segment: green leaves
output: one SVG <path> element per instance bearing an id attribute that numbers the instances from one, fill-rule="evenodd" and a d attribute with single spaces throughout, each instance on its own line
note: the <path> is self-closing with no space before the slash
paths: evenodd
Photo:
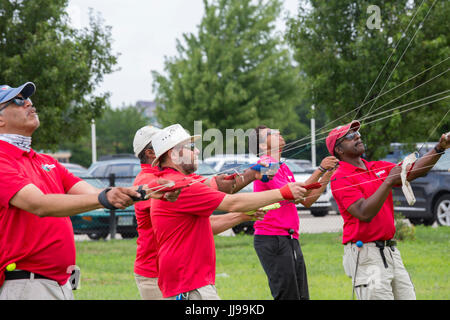
<path id="1" fill-rule="evenodd" d="M 300 2 L 298 16 L 289 20 L 286 35 L 293 50 L 295 59 L 299 64 L 307 89 L 306 96 L 321 112 L 326 114 L 329 125 L 325 129 L 330 130 L 355 118 L 360 119 L 369 114 L 373 114 L 430 96 L 448 88 L 450 84 L 448 74 L 439 75 L 450 67 L 450 59 L 397 88 L 393 88 L 450 56 L 448 15 L 450 14 L 450 7 L 447 2 L 436 2 L 425 22 L 425 17 L 433 2 L 425 0 L 420 8 L 421 1 L 366 1 L 344 0 L 326 1 L 322 0 L 312 1 L 304 1 Z M 368 158 L 377 158 L 383 154 L 390 142 L 400 142 L 421 141 L 427 138 L 431 130 L 437 124 L 448 109 L 448 100 L 442 100 L 414 110 L 396 114 L 394 118 L 369 124 L 363 132 L 368 148 Z M 370 29 L 365 26 L 369 15 L 365 12 L 369 5 L 378 5 L 381 10 L 381 29 Z M 430 139 L 437 139 L 439 133 L 450 130 L 448 118 Z M 427 84 L 415 90 L 411 89 L 429 80 Z M 388 93 L 377 98 L 377 94 Z M 420 103 L 434 100 L 426 99 Z M 369 120 L 377 120 L 380 116 Z M 361 107 L 357 114 L 357 107 Z M 407 94 L 400 96 L 410 90 Z"/>
<path id="2" fill-rule="evenodd" d="M 205 2 L 205 13 L 199 26 L 198 34 L 184 34 L 183 41 L 177 41 L 178 55 L 165 60 L 165 74 L 154 72 L 154 89 L 156 93 L 158 106 L 157 113 L 159 122 L 165 126 L 175 123 L 179 123 L 192 132 L 195 120 L 203 120 L 203 129 L 218 128 L 224 133 L 227 128 L 241 128 L 245 130 L 263 123 L 269 126 L 283 130 L 291 126 L 296 126 L 298 118 L 294 110 L 298 94 L 298 70 L 292 66 L 292 60 L 288 51 L 280 38 L 275 35 L 274 23 L 280 12 L 280 1 L 272 0 L 255 2 L 248 0 L 217 0 Z"/>
<path id="3" fill-rule="evenodd" d="M 33 1 L 12 1 L 0 0 L 0 83 L 17 86 L 29 80 L 36 84 L 37 90 L 32 99 L 39 114 L 41 125 L 33 136 L 33 146 L 37 149 L 53 150 L 63 141 L 75 141 L 89 130 L 91 119 L 100 116 L 107 103 L 108 93 L 99 94 L 93 93 L 105 74 L 113 72 L 113 67 L 117 62 L 117 56 L 111 53 L 111 38 L 110 27 L 103 27 L 103 21 L 91 13 L 90 26 L 82 30 L 75 30 L 70 27 L 65 9 L 68 1 L 37 0 Z"/>

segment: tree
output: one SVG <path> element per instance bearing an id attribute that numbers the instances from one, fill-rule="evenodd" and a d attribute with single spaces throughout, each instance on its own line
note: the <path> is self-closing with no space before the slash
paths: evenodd
<path id="1" fill-rule="evenodd" d="M 97 156 L 111 155 L 123 153 L 134 154 L 133 147 L 133 141 L 136 131 L 140 128 L 150 123 L 150 119 L 145 116 L 141 108 L 134 106 L 123 106 L 120 108 L 114 109 L 107 107 L 101 118 L 97 119 L 96 124 L 96 128 Z M 85 134 L 79 138 L 76 142 L 66 142 L 61 144 L 61 149 L 72 150 L 71 162 L 77 163 L 86 167 L 90 166 L 92 157 L 91 148 L 91 138 L 90 134 Z"/>
<path id="2" fill-rule="evenodd" d="M 105 75 L 114 71 L 113 67 L 117 61 L 117 56 L 111 53 L 111 38 L 110 27 L 104 27 L 101 19 L 90 13 L 90 26 L 81 30 L 71 29 L 65 10 L 69 1 L 36 0 L 28 1 L 0 0 L 0 82 L 15 86 L 30 80 L 36 84 L 38 90 L 32 98 L 39 114 L 41 125 L 33 137 L 33 148 L 48 150 L 55 149 L 60 142 L 68 140 L 73 141 L 87 133 L 91 120 L 100 116 L 107 103 L 108 93 L 96 94 L 94 91 Z"/>
<path id="3" fill-rule="evenodd" d="M 164 126 L 179 123 L 192 132 L 195 120 L 202 120 L 203 129 L 216 128 L 225 134 L 226 129 L 239 128 L 245 130 L 261 124 L 282 130 L 287 138 L 296 138 L 300 124 L 294 108 L 298 103 L 298 71 L 293 65 L 291 56 L 280 35 L 274 33 L 275 21 L 279 15 L 281 6 L 278 0 L 257 1 L 245 0 L 204 0 L 205 13 L 199 26 L 198 34 L 183 34 L 183 41 L 177 40 L 178 56 L 166 59 L 165 64 L 165 75 L 153 71 L 155 81 L 153 86 L 156 96 L 158 121 Z"/>
<path id="4" fill-rule="evenodd" d="M 98 156 L 124 153 L 129 153 L 134 154 L 133 147 L 133 140 L 137 130 L 142 127 L 149 124 L 149 120 L 139 109 L 134 106 L 128 106 L 117 109 L 108 108 L 101 119 L 98 120 L 96 126 L 97 130 Z"/>
<path id="5" fill-rule="evenodd" d="M 330 122 L 337 120 L 325 128 L 327 130 L 356 118 L 363 118 L 368 115 L 386 111 L 388 113 L 368 119 L 364 139 L 369 146 L 367 156 L 371 158 L 378 158 L 386 154 L 390 142 L 413 142 L 422 141 L 428 138 L 438 140 L 438 134 L 450 129 L 450 113 L 445 120 L 443 117 L 448 109 L 448 100 L 426 103 L 434 100 L 430 96 L 444 91 L 449 88 L 449 79 L 448 75 L 450 60 L 446 60 L 450 55 L 448 17 L 450 13 L 450 4 L 445 1 L 424 0 L 416 1 L 399 0 L 395 1 L 329 0 L 305 1 L 300 2 L 298 15 L 288 21 L 287 37 L 307 87 L 306 96 L 316 107 L 317 112 L 326 114 Z M 377 5 L 380 9 L 381 19 L 380 29 L 369 27 L 373 17 L 367 10 L 370 5 Z M 405 108 L 395 110 L 392 108 L 419 100 L 427 105 L 410 111 L 401 113 Z M 393 116 L 382 120 L 376 121 L 387 115 Z M 421 105 L 417 103 L 408 107 Z M 444 96 L 439 94 L 435 99 Z"/>

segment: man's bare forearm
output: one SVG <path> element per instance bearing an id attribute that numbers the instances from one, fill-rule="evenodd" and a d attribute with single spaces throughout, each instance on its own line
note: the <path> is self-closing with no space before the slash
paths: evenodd
<path id="1" fill-rule="evenodd" d="M 360 220 L 364 222 L 370 222 L 378 213 L 385 202 L 392 189 L 392 185 L 385 181 L 377 190 L 376 192 L 366 199 L 361 199 L 357 201 L 353 204 L 347 209 L 349 213 Z"/>
<path id="2" fill-rule="evenodd" d="M 238 212 L 232 212 L 228 213 L 219 215 L 214 215 L 210 216 L 210 221 L 213 233 L 215 235 L 225 231 L 235 226 L 240 223 L 245 221 L 249 221 L 251 219 L 244 219 L 246 218 L 244 213 Z"/>
<path id="3" fill-rule="evenodd" d="M 442 154 L 443 153 L 438 153 L 433 149 L 432 149 L 423 156 L 416 160 L 415 164 L 407 178 L 408 182 L 418 178 L 426 175 L 432 168 L 440 158 Z"/>
<path id="4" fill-rule="evenodd" d="M 217 209 L 230 212 L 245 212 L 258 209 L 267 205 L 284 200 L 278 188 L 273 190 L 270 190 L 261 192 L 247 193 L 241 193 L 230 195 L 226 195 L 225 197 Z"/>

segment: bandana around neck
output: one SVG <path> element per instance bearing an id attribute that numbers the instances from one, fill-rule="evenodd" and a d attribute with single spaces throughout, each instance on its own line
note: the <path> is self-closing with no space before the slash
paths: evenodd
<path id="1" fill-rule="evenodd" d="M 0 140 L 7 142 L 26 152 L 30 152 L 31 148 L 31 137 L 21 136 L 23 135 L 11 134 L 0 134 Z"/>

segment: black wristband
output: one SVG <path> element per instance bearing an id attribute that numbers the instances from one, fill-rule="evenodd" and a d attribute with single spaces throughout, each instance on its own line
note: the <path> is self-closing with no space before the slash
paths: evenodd
<path id="1" fill-rule="evenodd" d="M 106 208 L 112 210 L 117 210 L 118 208 L 112 205 L 109 201 L 106 196 L 106 193 L 112 189 L 113 188 L 109 187 L 105 189 L 98 195 L 98 200 L 101 205 Z"/>
<path id="2" fill-rule="evenodd" d="M 437 144 L 434 148 L 435 152 L 439 154 L 445 153 L 445 149 L 438 148 L 438 146 Z"/>
<path id="3" fill-rule="evenodd" d="M 327 170 L 320 165 L 319 165 L 318 169 L 323 173 L 325 173 Z"/>

